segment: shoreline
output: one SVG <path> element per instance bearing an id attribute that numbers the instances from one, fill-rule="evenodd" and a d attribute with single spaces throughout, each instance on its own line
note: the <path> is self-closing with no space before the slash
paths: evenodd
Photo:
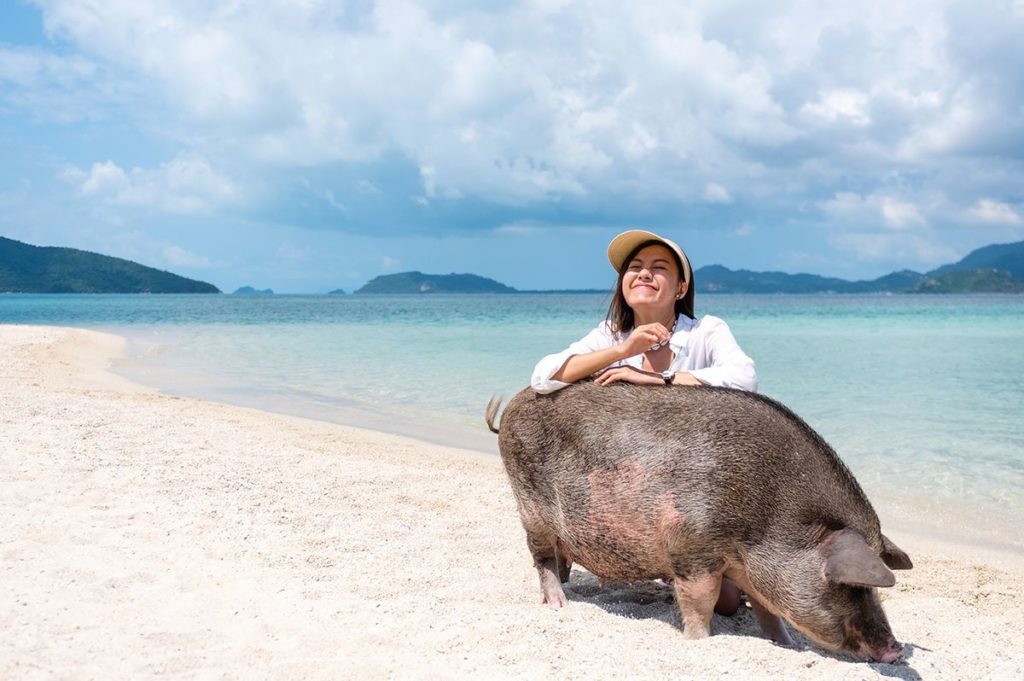
<path id="1" fill-rule="evenodd" d="M 1019 648 L 1024 622 L 1014 597 L 1024 569 L 985 547 L 957 547 L 915 532 L 886 531 L 916 562 L 882 597 L 896 636 L 908 644 L 905 662 L 893 665 L 855 663 L 808 645 L 801 636 L 795 649 L 778 648 L 761 638 L 751 612 L 714 620 L 712 638 L 685 642 L 669 589 L 657 584 L 600 586 L 587 572 L 574 569 L 567 608 L 555 612 L 539 605 L 537 580 L 499 458 L 368 430 L 164 394 L 119 376 L 106 368 L 126 342 L 108 334 L 77 329 L 0 325 L 2 512 L 10 520 L 0 533 L 2 564 L 0 632 L 8 650 L 0 661 L 0 676 L 9 678 L 138 676 L 304 678 L 463 678 L 484 674 L 508 679 L 572 672 L 598 678 L 734 678 L 736 673 L 802 680 L 821 678 L 1006 678 L 1020 675 L 1024 660 Z"/>
<path id="2" fill-rule="evenodd" d="M 266 392 L 245 393 L 227 386 L 217 385 L 194 370 L 175 364 L 162 363 L 151 355 L 162 355 L 166 349 L 158 342 L 128 333 L 121 329 L 100 331 L 124 337 L 131 352 L 125 352 L 111 364 L 110 371 L 134 383 L 151 387 L 162 394 L 223 404 L 405 437 L 429 444 L 477 451 L 497 456 L 497 437 L 485 428 L 474 428 L 464 421 L 456 422 L 452 413 L 426 413 L 422 410 L 393 408 L 388 411 L 376 405 L 352 401 L 342 404 L 314 400 L 312 396 L 301 396 L 284 390 L 273 396 Z M 481 405 L 479 423 L 484 423 L 484 409 Z M 436 423 L 446 418 L 448 423 Z"/>

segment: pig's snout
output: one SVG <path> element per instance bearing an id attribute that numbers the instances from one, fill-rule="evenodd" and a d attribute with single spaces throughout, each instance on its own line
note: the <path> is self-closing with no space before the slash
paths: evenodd
<path id="1" fill-rule="evenodd" d="M 901 657 L 903 650 L 903 644 L 899 643 L 892 637 L 888 644 L 882 647 L 874 648 L 866 643 L 861 643 L 857 652 L 857 656 L 864 661 L 876 662 L 880 662 L 888 664 L 894 662 Z"/>

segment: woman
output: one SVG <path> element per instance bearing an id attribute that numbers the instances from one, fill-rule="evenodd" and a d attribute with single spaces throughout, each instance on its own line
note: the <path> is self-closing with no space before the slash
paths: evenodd
<path id="1" fill-rule="evenodd" d="M 620 381 L 642 384 L 709 385 L 756 391 L 757 381 L 754 362 L 741 350 L 724 320 L 708 315 L 695 320 L 693 275 L 687 256 L 675 242 L 646 231 L 633 230 L 617 235 L 608 247 L 609 260 L 619 273 L 607 320 L 562 352 L 544 357 L 536 366 L 531 383 L 536 392 L 549 393 L 597 373 L 596 382 L 607 385 Z"/>
<path id="2" fill-rule="evenodd" d="M 644 230 L 630 230 L 617 235 L 608 246 L 608 258 L 619 274 L 607 319 L 583 338 L 561 352 L 546 356 L 536 365 L 530 385 L 539 393 L 549 393 L 596 374 L 595 381 L 605 386 L 622 381 L 638 384 L 699 386 L 708 385 L 756 391 L 757 381 L 754 362 L 741 350 L 724 320 L 708 315 L 698 320 L 694 316 L 694 286 L 691 266 L 683 250 L 673 241 Z M 726 579 L 722 586 L 716 612 L 729 615 L 735 612 L 740 602 L 739 589 Z"/>

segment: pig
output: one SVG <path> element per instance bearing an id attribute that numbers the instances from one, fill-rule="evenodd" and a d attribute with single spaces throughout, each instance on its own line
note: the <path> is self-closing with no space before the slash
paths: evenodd
<path id="1" fill-rule="evenodd" d="M 894 585 L 893 570 L 911 569 L 911 559 L 881 532 L 878 517 L 855 478 L 827 443 L 791 410 L 766 396 L 728 388 L 679 386 L 600 385 L 588 380 L 547 395 L 523 389 L 506 406 L 498 428 L 495 423 L 501 400 L 493 397 L 486 410 L 487 427 L 499 435 L 499 446 L 540 582 L 542 601 L 555 608 L 568 604 L 562 585 L 575 561 L 604 581 L 671 580 L 686 639 L 709 636 L 710 622 L 723 577 L 735 582 L 745 593 L 764 634 L 781 645 L 793 644 L 782 618 L 822 647 L 869 661 L 894 662 L 903 649 L 893 636 L 875 588 Z"/>

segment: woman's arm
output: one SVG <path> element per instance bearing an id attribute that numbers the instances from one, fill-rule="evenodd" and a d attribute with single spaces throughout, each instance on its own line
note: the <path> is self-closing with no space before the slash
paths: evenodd
<path id="1" fill-rule="evenodd" d="M 594 329 L 583 338 L 573 343 L 563 351 L 546 356 L 539 361 L 534 370 L 531 380 L 531 385 L 537 393 L 550 393 L 565 387 L 571 383 L 555 378 L 555 374 L 561 372 L 568 360 L 574 356 L 584 355 L 612 348 L 616 344 L 605 323 Z"/>
<path id="2" fill-rule="evenodd" d="M 612 335 L 606 324 L 602 324 L 585 337 L 560 353 L 546 356 L 536 365 L 530 385 L 539 393 L 550 393 L 589 376 L 624 359 L 640 354 L 656 343 L 668 341 L 670 334 L 663 324 L 654 323 L 637 327 L 626 340 L 619 343 Z"/>
<path id="3" fill-rule="evenodd" d="M 618 382 L 627 382 L 642 385 L 664 385 L 665 381 L 661 374 L 639 370 L 630 366 L 616 366 L 603 371 L 595 378 L 595 382 L 601 385 L 608 385 Z M 688 372 L 675 372 L 672 383 L 673 386 L 701 386 L 706 385 Z"/>
<path id="4" fill-rule="evenodd" d="M 584 354 L 569 356 L 562 366 L 551 378 L 567 383 L 572 383 L 589 376 L 625 358 L 629 355 L 623 355 L 622 344 Z"/>
<path id="5" fill-rule="evenodd" d="M 703 351 L 710 363 L 704 368 L 691 370 L 690 375 L 703 383 L 714 386 L 735 388 L 753 392 L 757 390 L 757 379 L 756 368 L 753 360 L 742 351 L 725 322 L 715 317 L 708 316 L 701 319 L 701 326 L 705 327 L 704 346 Z"/>

